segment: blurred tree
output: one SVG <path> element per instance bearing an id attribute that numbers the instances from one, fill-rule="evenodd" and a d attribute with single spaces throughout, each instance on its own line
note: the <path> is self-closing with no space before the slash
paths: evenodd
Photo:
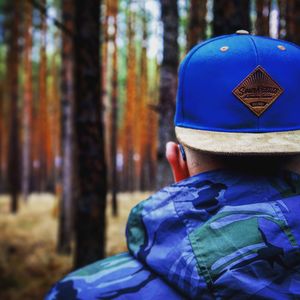
<path id="1" fill-rule="evenodd" d="M 4 94 L 5 88 L 5 72 L 4 70 L 6 63 L 4 51 L 0 48 L 1 49 L 0 56 L 1 69 L 0 78 L 0 193 L 2 193 L 6 190 L 7 178 L 6 179 L 7 169 L 7 133 L 7 116 L 6 109 L 7 105 L 5 105 L 7 101 L 5 101 L 5 92 Z M 4 24 L 0 23 L 0 27 L 2 25 Z"/>
<path id="2" fill-rule="evenodd" d="M 117 134 L 118 126 L 117 128 L 118 106 L 118 63 L 117 34 L 118 26 L 117 22 L 118 10 L 118 0 L 112 0 L 111 4 L 112 18 L 112 25 L 113 27 L 111 39 L 113 44 L 112 65 L 112 71 L 111 84 L 112 88 L 111 95 L 111 139 L 110 144 L 111 152 L 110 150 L 111 158 L 111 172 L 110 170 L 111 178 L 111 182 L 112 204 L 112 210 L 113 216 L 118 216 L 117 193 L 118 186 L 117 173 L 117 138 Z"/>
<path id="3" fill-rule="evenodd" d="M 71 250 L 71 243 L 73 231 L 73 220 L 75 189 L 75 174 L 76 170 L 74 152 L 74 116 L 75 96 L 74 92 L 75 88 L 74 77 L 75 68 L 74 63 L 74 40 L 73 36 L 75 27 L 75 5 L 73 0 L 62 0 L 62 17 L 65 30 L 62 31 L 62 62 L 61 85 L 61 123 L 62 127 L 61 131 L 62 147 L 62 155 L 63 159 L 62 168 L 62 198 L 60 202 L 59 227 L 58 232 L 58 243 L 57 248 L 58 252 L 68 254 Z"/>
<path id="4" fill-rule="evenodd" d="M 256 3 L 256 11 L 257 17 L 255 25 L 256 34 L 259 35 L 265 36 L 269 36 L 269 20 L 271 8 L 271 0 L 257 0 Z"/>
<path id="5" fill-rule="evenodd" d="M 8 168 L 8 172 L 9 192 L 11 196 L 11 212 L 16 213 L 18 209 L 18 195 L 20 188 L 20 165 L 19 124 L 18 95 L 18 87 L 19 83 L 18 81 L 19 51 L 19 47 L 18 43 L 20 34 L 19 29 L 19 24 L 21 8 L 19 0 L 8 0 L 9 14 L 9 34 L 8 41 L 7 64 L 7 80 L 8 78 L 7 87 L 10 104 L 9 119 L 9 133 Z"/>
<path id="6" fill-rule="evenodd" d="M 156 186 L 157 162 L 158 137 L 159 116 L 156 109 L 159 98 L 159 90 L 157 87 L 159 86 L 160 76 L 159 77 L 160 71 L 159 66 L 156 60 L 154 68 L 154 72 L 152 82 L 152 86 L 149 92 L 149 98 L 150 98 L 148 106 L 149 117 L 148 126 L 149 145 L 148 149 L 149 161 L 149 190 L 155 190 Z"/>
<path id="7" fill-rule="evenodd" d="M 205 39 L 206 35 L 206 28 L 207 24 L 206 20 L 207 8 L 207 0 L 191 0 L 190 3 L 189 16 L 189 20 L 187 37 L 188 49 L 190 49 L 194 46 L 201 41 Z"/>
<path id="8" fill-rule="evenodd" d="M 250 31 L 250 0 L 214 0 L 213 13 L 214 13 L 213 26 L 213 32 L 214 36 L 225 34 L 230 34 L 234 33 L 238 30 L 242 29 Z"/>
<path id="9" fill-rule="evenodd" d="M 111 40 L 111 30 L 112 8 L 111 4 L 112 0 L 103 0 L 102 11 L 102 44 L 101 42 L 102 49 L 101 66 L 102 93 L 100 101 L 103 103 L 104 109 L 104 114 L 103 116 L 105 124 L 111 124 L 111 105 L 110 101 L 111 91 L 110 81 L 111 71 L 111 50 L 111 46 Z M 105 135 L 105 153 L 107 160 L 107 166 L 109 175 L 108 178 L 108 184 L 111 188 L 111 153 L 111 126 L 106 126 Z"/>
<path id="10" fill-rule="evenodd" d="M 300 1 L 298 0 L 289 0 L 287 1 L 286 2 L 286 39 L 295 43 L 300 44 Z"/>
<path id="11" fill-rule="evenodd" d="M 140 134 L 139 143 L 139 165 L 138 174 L 140 183 L 138 188 L 141 190 L 145 190 L 147 186 L 147 180 L 149 177 L 148 161 L 149 157 L 148 152 L 149 148 L 149 144 L 148 124 L 149 120 L 148 103 L 148 78 L 147 43 L 148 41 L 147 22 L 145 6 L 145 3 L 143 3 L 142 12 L 143 12 L 142 19 L 142 36 L 141 51 L 140 74 L 140 83 L 139 96 L 140 104 L 139 111 L 138 115 L 140 120 L 140 125 L 139 136 Z"/>
<path id="12" fill-rule="evenodd" d="M 2 40 L 2 45 L 0 45 L 0 93 L 0 120 L 1 125 L 0 138 L 0 192 L 7 192 L 7 183 L 8 151 L 8 138 L 9 134 L 8 129 L 8 107 L 9 101 L 7 101 L 7 83 L 8 83 L 6 70 L 8 61 L 6 52 L 7 47 L 5 47 L 9 38 L 8 31 L 9 33 L 9 22 L 8 13 L 9 9 L 8 4 L 7 6 L 8 1 L 0 1 L 0 29 L 2 25 L 3 31 L 0 31 L 0 37 Z"/>
<path id="13" fill-rule="evenodd" d="M 157 183 L 157 189 L 172 182 L 172 174 L 165 156 L 165 146 L 168 141 L 175 140 L 175 137 L 173 121 L 175 111 L 175 107 L 177 84 L 177 72 L 179 61 L 178 30 L 179 15 L 178 14 L 178 6 L 177 1 L 165 0 L 160 0 L 161 6 L 161 16 L 164 30 L 163 37 L 163 58 L 160 70 L 160 96 L 158 110 L 159 108 L 159 135 L 158 158 Z"/>
<path id="14" fill-rule="evenodd" d="M 49 172 L 50 140 L 48 122 L 48 117 L 47 110 L 48 112 L 47 87 L 47 67 L 46 44 L 47 25 L 46 23 L 46 0 L 41 0 L 41 4 L 45 9 L 45 11 L 40 13 L 40 17 L 41 21 L 40 26 L 41 37 L 40 48 L 40 57 L 39 80 L 39 101 L 38 105 L 39 111 L 39 116 L 38 114 L 39 122 L 38 126 L 39 132 L 39 159 L 40 163 L 39 190 L 44 192 L 46 189 Z"/>
<path id="15" fill-rule="evenodd" d="M 124 185 L 125 190 L 133 191 L 135 187 L 135 164 L 134 160 L 135 142 L 134 138 L 136 125 L 134 122 L 135 116 L 135 109 L 137 94 L 136 96 L 137 91 L 136 78 L 137 78 L 136 57 L 135 30 L 135 13 L 132 9 L 132 3 L 130 0 L 128 5 L 127 26 L 127 36 L 128 40 L 127 53 L 127 71 L 126 94 L 126 102 L 125 106 L 123 126 L 122 130 L 123 142 L 124 168 Z"/>
<path id="16" fill-rule="evenodd" d="M 25 200 L 27 200 L 29 194 L 31 162 L 32 162 L 30 152 L 31 152 L 32 134 L 32 103 L 33 99 L 32 88 L 32 45 L 33 47 L 32 38 L 32 6 L 29 1 L 25 1 L 24 4 L 24 83 L 23 124 L 23 136 L 22 163 L 22 193 Z"/>
<path id="17" fill-rule="evenodd" d="M 52 172 L 51 177 L 54 176 L 55 188 L 55 193 L 60 200 L 61 194 L 61 128 L 60 124 L 61 118 L 60 102 L 59 87 L 59 79 L 57 59 L 59 53 L 58 32 L 55 32 L 54 37 L 55 51 L 52 56 L 51 63 L 51 82 L 49 91 L 50 107 L 49 115 L 50 119 L 51 129 L 51 134 L 52 148 L 51 150 L 52 154 L 51 158 L 51 162 L 54 168 L 52 166 Z"/>
<path id="18" fill-rule="evenodd" d="M 278 29 L 279 37 L 279 38 L 284 39 L 285 39 L 286 35 L 286 15 L 287 11 L 286 10 L 287 0 L 278 0 L 279 19 Z"/>
<path id="19" fill-rule="evenodd" d="M 4 161 L 3 163 L 4 158 L 3 154 L 4 148 L 5 123 L 4 114 L 4 110 L 3 91 L 3 86 L 2 79 L 1 77 L 0 86 L 0 192 L 1 194 L 4 190 L 4 185 L 5 187 L 4 180 L 5 182 L 4 169 Z M 0 60 L 2 58 L 1 56 Z"/>
<path id="20" fill-rule="evenodd" d="M 76 214 L 75 233 L 76 248 L 74 266 L 77 268 L 100 259 L 104 257 L 105 241 L 105 228 L 106 194 L 107 190 L 106 183 L 106 169 L 104 153 L 104 126 L 102 121 L 103 113 L 99 103 L 100 95 L 100 48 L 100 0 L 75 0 L 75 45 L 74 43 L 76 65 L 75 70 L 75 101 L 76 105 L 75 114 L 76 144 L 76 160 L 78 163 L 78 195 L 75 207 Z"/>
<path id="21" fill-rule="evenodd" d="M 3 170 L 3 148 L 4 150 L 3 145 L 4 137 L 3 139 L 5 125 L 4 122 L 4 117 L 3 119 L 4 114 L 3 109 L 4 105 L 3 96 L 3 88 L 2 81 L 0 81 L 0 193 L 3 192 L 4 187 L 3 186 L 4 175 Z"/>
<path id="22" fill-rule="evenodd" d="M 40 166 L 39 157 L 39 120 L 38 115 L 39 113 L 37 109 L 37 95 L 36 91 L 37 87 L 37 83 L 38 81 L 36 77 L 36 74 L 34 74 L 33 77 L 33 91 L 32 116 L 32 125 L 30 129 L 31 130 L 30 135 L 31 133 L 30 158 L 30 177 L 29 192 L 32 191 L 38 191 L 39 189 L 39 164 Z M 34 69 L 33 73 L 36 73 Z"/>

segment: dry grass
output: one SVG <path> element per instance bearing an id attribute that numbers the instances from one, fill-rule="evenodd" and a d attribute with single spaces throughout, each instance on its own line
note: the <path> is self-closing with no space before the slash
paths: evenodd
<path id="1" fill-rule="evenodd" d="M 71 257 L 57 255 L 55 251 L 57 230 L 57 220 L 55 214 L 57 203 L 53 195 L 44 195 L 33 194 L 26 205 L 21 205 L 19 213 L 16 215 L 9 214 L 9 201 L 8 197 L 0 196 L 0 299 L 11 300 L 18 300 L 16 299 L 29 300 L 42 299 L 46 292 L 52 284 L 71 270 L 72 261 Z M 109 217 L 111 214 L 110 203 L 108 203 L 107 218 L 108 223 L 107 234 L 107 247 L 106 251 L 108 256 L 124 251 L 126 251 L 125 237 L 124 235 L 126 222 L 131 208 L 137 203 L 149 195 L 146 193 L 136 193 L 132 194 L 120 194 L 119 199 L 120 215 L 116 218 Z"/>

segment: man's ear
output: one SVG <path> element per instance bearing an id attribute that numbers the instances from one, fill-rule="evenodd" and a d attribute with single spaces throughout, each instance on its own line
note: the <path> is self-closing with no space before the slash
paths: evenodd
<path id="1" fill-rule="evenodd" d="M 173 175 L 175 182 L 177 182 L 187 178 L 190 177 L 188 169 L 187 163 L 183 158 L 180 152 L 179 145 L 173 142 L 168 142 L 166 146 L 166 157 L 169 163 L 173 173 Z"/>

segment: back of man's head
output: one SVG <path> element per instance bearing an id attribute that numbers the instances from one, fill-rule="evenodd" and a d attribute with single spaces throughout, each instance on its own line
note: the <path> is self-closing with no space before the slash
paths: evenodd
<path id="1" fill-rule="evenodd" d="M 270 171 L 279 168 L 285 168 L 300 172 L 299 168 L 300 138 L 300 96 L 298 90 L 298 83 L 300 76 L 300 48 L 292 43 L 269 38 L 250 35 L 245 30 L 236 34 L 219 37 L 200 44 L 190 51 L 180 66 L 175 122 L 176 136 L 185 149 L 188 167 L 192 175 L 199 172 L 221 167 L 253 170 L 257 172 Z"/>
<path id="2" fill-rule="evenodd" d="M 283 169 L 292 171 L 300 174 L 300 155 L 267 155 L 239 155 L 217 154 L 207 153 L 189 148 L 185 146 L 185 151 L 186 155 L 188 168 L 190 171 L 190 175 L 197 174 L 201 172 L 208 171 L 216 169 L 232 169 L 241 171 L 245 172 L 249 172 L 265 174 L 272 173 L 277 170 Z"/>

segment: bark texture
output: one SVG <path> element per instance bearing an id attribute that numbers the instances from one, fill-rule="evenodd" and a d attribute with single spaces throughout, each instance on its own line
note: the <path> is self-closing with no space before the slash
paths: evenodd
<path id="1" fill-rule="evenodd" d="M 172 181 L 172 174 L 165 156 L 165 146 L 168 141 L 175 140 L 175 136 L 173 118 L 174 118 L 176 97 L 177 85 L 177 72 L 179 61 L 178 32 L 178 6 L 177 1 L 165 0 L 161 0 L 161 16 L 164 30 L 163 37 L 163 59 L 160 71 L 160 84 L 159 113 L 159 136 L 158 157 L 157 180 L 157 188 L 160 188 L 171 183 Z"/>
<path id="2" fill-rule="evenodd" d="M 256 3 L 256 9 L 257 17 L 255 25 L 256 34 L 259 35 L 265 36 L 269 36 L 269 20 L 271 5 L 271 0 L 257 0 Z"/>
<path id="3" fill-rule="evenodd" d="M 19 49 L 18 45 L 19 31 L 20 5 L 19 0 L 14 0 L 9 3 L 10 10 L 9 23 L 8 57 L 7 55 L 8 77 L 8 95 L 10 104 L 9 121 L 9 141 L 8 145 L 9 149 L 8 154 L 8 186 L 11 199 L 11 206 L 10 208 L 12 213 L 16 213 L 18 209 L 18 195 L 20 188 L 20 155 L 19 151 L 20 147 L 19 134 L 19 121 L 18 98 L 18 84 L 19 86 L 18 77 Z"/>
<path id="4" fill-rule="evenodd" d="M 25 15 L 24 13 L 25 22 L 24 26 L 25 36 L 24 59 L 24 93 L 23 116 L 23 140 L 22 163 L 22 191 L 23 197 L 26 201 L 29 195 L 31 168 L 31 140 L 32 118 L 32 53 L 32 5 L 28 1 L 24 3 L 24 7 Z"/>
<path id="5" fill-rule="evenodd" d="M 188 49 L 190 49 L 198 43 L 205 39 L 206 37 L 206 26 L 207 2 L 206 0 L 191 0 L 190 3 L 190 9 L 188 31 Z"/>
<path id="6" fill-rule="evenodd" d="M 76 197 L 76 210 L 75 237 L 76 243 L 75 262 L 74 266 L 77 268 L 95 261 L 104 257 L 105 241 L 105 219 L 106 197 L 106 168 L 104 156 L 104 141 L 102 115 L 102 107 L 100 107 L 100 48 L 100 0 L 75 0 L 75 45 L 74 43 L 76 67 L 75 68 L 75 118 L 76 140 L 76 160 L 78 163 L 78 197 Z"/>
<path id="7" fill-rule="evenodd" d="M 217 36 L 225 34 L 230 34 L 234 33 L 238 30 L 242 29 L 245 30 L 250 31 L 250 12 L 249 14 L 250 6 L 250 0 L 214 0 L 214 6 L 213 10 L 214 14 L 213 27 L 213 32 L 214 36 Z"/>
<path id="8" fill-rule="evenodd" d="M 71 250 L 71 243 L 73 231 L 73 210 L 75 194 L 75 174 L 74 145 L 74 116 L 75 96 L 74 91 L 75 87 L 74 80 L 74 41 L 73 36 L 68 33 L 74 33 L 74 0 L 63 0 L 62 4 L 63 12 L 63 22 L 67 31 L 63 31 L 62 40 L 62 51 L 61 98 L 61 121 L 62 127 L 61 131 L 62 139 L 62 154 L 63 158 L 62 169 L 62 198 L 60 202 L 60 209 L 58 239 L 57 249 L 59 253 L 69 254 Z"/>
<path id="9" fill-rule="evenodd" d="M 117 145 L 118 129 L 117 125 L 118 111 L 118 59 L 117 38 L 117 34 L 118 26 L 117 22 L 118 8 L 118 0 L 113 0 L 111 4 L 112 17 L 113 23 L 113 33 L 111 38 L 113 45 L 112 63 L 112 67 L 111 88 L 112 88 L 111 95 L 111 141 L 110 145 L 111 159 L 111 182 L 112 204 L 112 211 L 114 217 L 118 215 L 117 190 L 118 192 L 117 163 Z"/>
<path id="10" fill-rule="evenodd" d="M 48 106 L 47 95 L 47 67 L 46 44 L 46 35 L 47 31 L 46 16 L 46 9 L 44 14 L 42 11 L 40 14 L 41 21 L 40 28 L 41 33 L 40 52 L 39 80 L 39 112 L 38 116 L 39 120 L 38 124 L 39 138 L 38 152 L 39 162 L 39 191 L 45 191 L 47 186 L 47 181 L 49 172 L 49 166 L 47 163 L 47 159 L 49 155 L 49 144 L 48 117 L 47 110 Z M 46 8 L 46 0 L 42 0 L 41 5 Z"/>
<path id="11" fill-rule="evenodd" d="M 136 177 L 135 170 L 135 165 L 134 156 L 136 148 L 135 137 L 136 129 L 135 116 L 137 100 L 136 67 L 136 55 L 135 32 L 134 30 L 135 26 L 136 17 L 135 13 L 131 8 L 131 1 L 128 5 L 127 28 L 128 45 L 127 50 L 127 69 L 126 92 L 126 100 L 124 116 L 125 117 L 123 126 L 122 139 L 122 143 L 124 156 L 123 181 L 124 185 L 124 189 L 128 191 L 133 191 L 135 188 Z"/>
<path id="12" fill-rule="evenodd" d="M 279 18 L 279 27 L 278 25 L 279 38 L 284 39 L 286 38 L 286 26 L 287 28 L 286 19 L 287 8 L 286 10 L 287 2 L 289 0 L 278 0 Z"/>
<path id="13" fill-rule="evenodd" d="M 287 1 L 286 2 L 286 39 L 295 43 L 300 44 L 300 1 L 298 0 L 289 0 Z"/>

